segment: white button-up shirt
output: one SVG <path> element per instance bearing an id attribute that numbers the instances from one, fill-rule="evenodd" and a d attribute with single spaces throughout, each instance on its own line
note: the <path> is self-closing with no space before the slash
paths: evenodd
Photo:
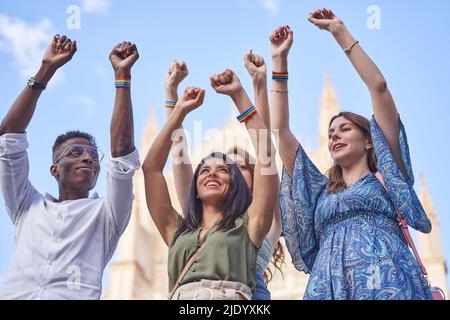
<path id="1" fill-rule="evenodd" d="M 124 231 L 130 219 L 134 197 L 132 190 L 132 176 L 140 166 L 138 153 L 136 150 L 130 154 L 122 157 L 110 159 L 107 164 L 107 196 L 99 199 L 97 194 L 85 199 L 58 202 L 48 194 L 44 196 L 34 188 L 28 178 L 29 166 L 27 151 L 28 144 L 26 134 L 6 134 L 0 137 L 0 186 L 5 202 L 6 209 L 15 227 L 15 248 L 10 269 L 0 290 L 0 299 L 99 299 L 101 294 L 103 270 L 113 255 L 120 237 Z"/>

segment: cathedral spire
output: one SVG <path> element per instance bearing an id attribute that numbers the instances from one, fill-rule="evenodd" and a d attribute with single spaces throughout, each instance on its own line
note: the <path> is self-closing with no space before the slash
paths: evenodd
<path id="1" fill-rule="evenodd" d="M 339 113 L 340 109 L 338 102 L 337 97 L 332 81 L 331 73 L 327 71 L 324 76 L 325 80 L 320 103 L 318 123 L 319 132 L 318 137 L 318 148 L 314 155 L 314 162 L 321 172 L 324 173 L 331 167 L 332 163 L 328 148 L 328 135 L 329 123 L 332 117 Z"/>
<path id="2" fill-rule="evenodd" d="M 158 128 L 156 114 L 156 109 L 154 106 L 150 106 L 149 111 L 149 115 L 146 127 L 145 127 L 142 139 L 141 145 L 141 149 L 140 151 L 141 155 L 146 155 L 153 141 L 156 137 L 158 132 Z"/>
<path id="3" fill-rule="evenodd" d="M 420 184 L 420 193 L 419 197 L 423 207 L 432 225 L 432 232 L 429 234 L 418 233 L 419 247 L 420 255 L 427 270 L 429 275 L 430 281 L 432 284 L 441 287 L 448 296 L 447 281 L 447 269 L 442 246 L 442 242 L 441 229 L 438 215 L 433 205 L 433 203 L 426 184 L 425 174 L 421 173 L 419 178 Z"/>
<path id="4" fill-rule="evenodd" d="M 325 74 L 325 83 L 323 88 L 320 107 L 319 114 L 319 149 L 327 148 L 328 140 L 328 132 L 329 122 L 333 116 L 339 113 L 340 109 L 337 98 L 336 93 L 332 81 L 331 73 L 328 70 Z"/>

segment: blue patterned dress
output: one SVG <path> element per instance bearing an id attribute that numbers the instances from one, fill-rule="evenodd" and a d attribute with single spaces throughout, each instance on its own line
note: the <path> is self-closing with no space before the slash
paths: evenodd
<path id="1" fill-rule="evenodd" d="M 371 119 L 371 127 L 373 142 L 378 162 L 377 169 L 382 174 L 389 192 L 385 190 L 373 173 L 364 177 L 342 192 L 332 194 L 326 191 L 328 179 L 313 165 L 301 146 L 297 152 L 292 179 L 284 169 L 280 193 L 280 203 L 285 239 L 295 267 L 299 270 L 310 274 L 304 298 L 326 300 L 337 299 L 431 299 L 431 294 L 428 286 L 414 257 L 405 242 L 399 226 L 396 222 L 396 208 L 407 220 L 409 225 L 419 231 L 426 233 L 431 232 L 431 225 L 421 205 L 413 188 L 414 181 L 406 135 L 403 125 L 400 120 L 400 144 L 403 161 L 407 169 L 408 177 L 404 178 L 395 161 L 388 145 L 374 118 Z"/>

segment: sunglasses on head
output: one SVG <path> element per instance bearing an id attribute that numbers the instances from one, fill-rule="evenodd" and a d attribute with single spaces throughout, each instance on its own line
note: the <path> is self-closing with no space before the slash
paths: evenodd
<path id="1" fill-rule="evenodd" d="M 103 152 L 102 152 L 95 147 L 86 145 L 78 144 L 74 144 L 67 146 L 67 147 L 55 161 L 55 165 L 62 157 L 67 156 L 76 157 L 74 158 L 80 157 L 85 153 L 87 152 L 92 160 L 95 162 L 100 163 L 102 160 L 104 156 Z"/>

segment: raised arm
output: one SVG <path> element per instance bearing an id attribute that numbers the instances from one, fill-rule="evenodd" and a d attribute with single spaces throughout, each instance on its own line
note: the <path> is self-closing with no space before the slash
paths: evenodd
<path id="1" fill-rule="evenodd" d="M 256 151 L 257 160 L 255 166 L 253 196 L 253 200 L 248 210 L 248 233 L 251 240 L 254 245 L 259 247 L 266 236 L 271 226 L 276 199 L 279 188 L 278 176 L 275 164 L 275 149 L 271 140 L 271 135 L 260 116 L 256 113 L 245 122 L 248 131 Z M 226 70 L 220 74 L 211 77 L 211 85 L 216 92 L 230 96 L 240 113 L 243 114 L 252 104 L 247 94 L 235 73 L 230 70 Z"/>
<path id="2" fill-rule="evenodd" d="M 397 109 L 384 77 L 380 70 L 350 33 L 341 19 L 339 19 L 330 9 L 320 9 L 310 14 L 309 21 L 319 28 L 330 32 L 344 51 L 357 72 L 368 88 L 371 97 L 374 116 L 387 141 L 390 146 L 396 161 L 405 177 L 407 176 L 405 167 L 402 160 L 399 142 L 400 123 Z"/>
<path id="3" fill-rule="evenodd" d="M 130 84 L 131 78 L 131 68 L 138 59 L 139 55 L 136 46 L 129 42 L 123 42 L 115 46 L 109 56 L 112 65 L 115 73 L 116 85 L 116 91 L 114 109 L 111 121 L 110 131 L 111 139 L 111 153 L 113 158 L 124 156 L 129 154 L 135 150 L 134 139 L 133 114 L 131 96 L 131 88 Z"/>
<path id="4" fill-rule="evenodd" d="M 254 91 L 256 108 L 266 126 L 270 131 L 271 127 L 269 103 L 267 88 L 267 68 L 264 59 L 251 51 L 244 56 L 244 64 L 252 79 Z M 281 216 L 278 205 L 275 205 L 271 227 L 266 237 L 272 246 L 274 248 L 278 241 L 282 231 Z"/>
<path id="5" fill-rule="evenodd" d="M 182 208 L 181 214 L 184 215 L 186 208 L 187 201 L 190 189 L 191 182 L 193 178 L 193 171 L 191 162 L 189 158 L 187 140 L 182 124 L 175 134 L 172 146 L 172 172 L 173 172 L 175 188 L 179 202 Z M 189 74 L 186 63 L 175 61 L 169 69 L 165 84 L 166 102 L 178 102 L 178 86 Z M 173 110 L 169 103 L 167 108 L 166 114 L 168 120 Z"/>
<path id="6" fill-rule="evenodd" d="M 179 129 L 184 119 L 188 113 L 201 105 L 204 99 L 205 91 L 199 88 L 187 88 L 183 96 L 177 103 L 174 110 L 159 134 L 153 143 L 147 155 L 142 167 L 143 171 L 147 204 L 150 214 L 164 241 L 169 246 L 172 239 L 176 231 L 177 226 L 178 212 L 173 208 L 170 197 L 166 181 L 163 174 L 163 170 L 168 158 L 172 143 L 171 139 L 173 131 Z"/>
<path id="7" fill-rule="evenodd" d="M 32 86 L 32 82 L 25 88 L 15 101 L 0 125 L 0 135 L 8 133 L 24 133 L 30 122 L 36 108 L 37 102 L 43 90 L 58 69 L 71 60 L 77 49 L 76 41 L 73 41 L 65 36 L 55 35 L 50 45 L 45 53 L 39 70 L 33 78 L 36 84 Z"/>
<path id="8" fill-rule="evenodd" d="M 272 80 L 271 101 L 271 128 L 276 134 L 278 131 L 278 150 L 283 164 L 290 176 L 292 176 L 296 152 L 300 144 L 289 128 L 289 110 L 288 87 L 288 80 Z M 275 30 L 270 37 L 271 49 L 273 64 L 273 72 L 284 73 L 288 73 L 288 57 L 289 51 L 293 43 L 293 32 L 288 26 L 284 26 Z"/>

